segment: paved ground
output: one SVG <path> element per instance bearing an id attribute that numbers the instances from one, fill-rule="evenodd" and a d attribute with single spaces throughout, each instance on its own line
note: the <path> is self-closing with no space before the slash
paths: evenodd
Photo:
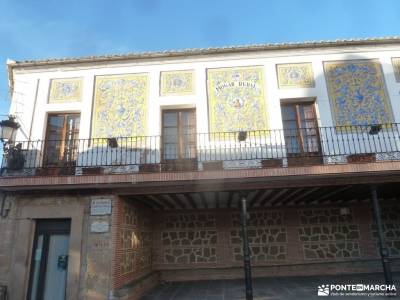
<path id="1" fill-rule="evenodd" d="M 360 274 L 354 275 L 299 277 L 259 278 L 253 280 L 254 290 L 254 300 L 297 300 L 326 299 L 331 297 L 321 297 L 317 296 L 317 286 L 324 284 L 354 284 L 358 283 L 371 284 L 384 284 L 383 274 Z M 143 297 L 142 300 L 234 300 L 245 299 L 244 285 L 243 280 L 219 280 L 213 281 L 179 282 L 162 284 Z M 336 299 L 389 299 L 400 298 L 400 272 L 393 276 L 399 296 L 391 298 L 383 297 L 368 297 L 352 296 L 346 297 L 342 296 L 334 297 Z"/>

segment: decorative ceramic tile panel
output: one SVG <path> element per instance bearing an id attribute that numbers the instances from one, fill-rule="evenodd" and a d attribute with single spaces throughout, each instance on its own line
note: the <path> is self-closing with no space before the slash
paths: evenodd
<path id="1" fill-rule="evenodd" d="M 311 63 L 296 63 L 294 64 L 277 64 L 277 70 L 278 82 L 279 88 L 307 88 L 315 86 L 314 76 Z"/>
<path id="2" fill-rule="evenodd" d="M 268 125 L 266 111 L 266 103 L 264 87 L 264 73 L 262 67 L 238 67 L 232 68 L 207 69 L 208 104 L 210 132 L 215 132 L 244 131 L 262 129 L 268 129 Z"/>
<path id="3" fill-rule="evenodd" d="M 195 75 L 194 70 L 189 70 L 185 71 L 177 71 L 161 72 L 160 89 L 160 96 L 177 95 L 183 95 L 194 94 L 195 90 Z"/>
<path id="4" fill-rule="evenodd" d="M 394 70 L 395 77 L 397 82 L 400 82 L 400 58 L 392 58 L 392 62 Z"/>
<path id="5" fill-rule="evenodd" d="M 149 75 L 143 73 L 141 74 L 120 75 L 106 76 L 97 76 L 95 86 L 95 95 L 92 125 L 92 138 L 115 137 L 125 137 L 142 136 L 146 135 L 147 127 L 148 101 Z"/>
<path id="6" fill-rule="evenodd" d="M 324 62 L 325 75 L 331 104 L 332 113 L 337 126 L 362 125 L 393 123 L 393 115 L 386 89 L 380 63 L 374 60 L 356 60 L 352 61 Z"/>
<path id="7" fill-rule="evenodd" d="M 82 78 L 70 78 L 66 79 L 52 79 L 50 83 L 49 103 L 75 102 L 81 101 L 82 85 Z"/>

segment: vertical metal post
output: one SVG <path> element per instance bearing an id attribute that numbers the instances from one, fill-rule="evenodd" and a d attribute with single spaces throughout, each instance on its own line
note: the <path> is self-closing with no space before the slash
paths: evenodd
<path id="1" fill-rule="evenodd" d="M 251 271 L 251 258 L 248 239 L 247 228 L 247 200 L 245 196 L 241 194 L 241 225 L 243 244 L 243 256 L 244 262 L 245 282 L 246 296 L 246 300 L 253 300 L 252 276 Z"/>
<path id="2" fill-rule="evenodd" d="M 380 206 L 378 201 L 377 192 L 377 186 L 375 185 L 370 186 L 371 192 L 371 197 L 373 206 L 374 214 L 378 232 L 379 243 L 380 253 L 383 269 L 385 280 L 386 285 L 392 285 L 393 281 L 390 266 L 389 255 L 388 250 L 386 246 L 382 223 Z"/>

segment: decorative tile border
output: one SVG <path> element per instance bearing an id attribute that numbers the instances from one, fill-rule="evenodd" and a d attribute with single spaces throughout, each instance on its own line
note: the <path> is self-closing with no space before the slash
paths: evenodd
<path id="1" fill-rule="evenodd" d="M 311 63 L 295 63 L 291 64 L 279 64 L 276 66 L 277 72 L 278 82 L 279 88 L 309 88 L 315 86 L 314 76 Z"/>
<path id="2" fill-rule="evenodd" d="M 160 73 L 160 96 L 168 96 L 173 95 L 178 96 L 191 94 L 195 93 L 195 70 L 189 70 L 185 71 L 165 71 Z"/>
<path id="3" fill-rule="evenodd" d="M 50 82 L 50 89 L 48 103 L 56 103 L 73 102 L 77 102 L 81 101 L 82 89 L 83 82 L 82 78 L 68 78 L 64 79 L 52 79 Z"/>

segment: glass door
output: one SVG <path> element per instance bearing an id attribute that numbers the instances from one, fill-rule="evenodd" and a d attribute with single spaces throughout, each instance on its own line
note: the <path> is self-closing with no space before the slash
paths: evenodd
<path id="1" fill-rule="evenodd" d="M 305 102 L 303 103 L 298 103 L 282 104 L 281 108 L 283 125 L 285 142 L 289 165 L 314 164 L 318 164 L 322 162 L 322 155 L 319 132 L 314 103 Z"/>
<path id="2" fill-rule="evenodd" d="M 66 285 L 68 265 L 69 238 L 70 226 L 70 220 L 37 220 L 32 257 L 28 297 L 29 300 L 64 300 L 66 293 Z"/>
<path id="3" fill-rule="evenodd" d="M 181 170 L 194 169 L 196 164 L 197 149 L 196 148 L 196 130 L 195 109 L 183 109 L 181 110 L 164 110 L 162 113 L 162 164 L 164 170 Z"/>
<path id="4" fill-rule="evenodd" d="M 56 167 L 60 170 L 74 169 L 76 158 L 78 145 L 80 118 L 80 114 L 49 114 L 47 122 L 47 127 L 43 164 L 44 167 Z"/>

